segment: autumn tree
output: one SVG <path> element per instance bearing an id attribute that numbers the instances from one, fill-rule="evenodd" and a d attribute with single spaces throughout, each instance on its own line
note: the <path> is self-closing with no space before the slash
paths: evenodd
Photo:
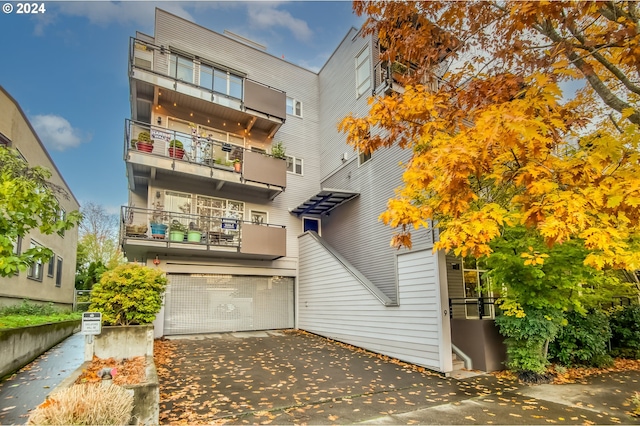
<path id="1" fill-rule="evenodd" d="M 488 256 L 497 248 L 494 242 L 510 230 L 523 226 L 547 247 L 570 243 L 579 245 L 585 250 L 580 262 L 594 269 L 640 269 L 640 155 L 638 150 L 640 123 L 640 11 L 636 2 L 531 2 L 515 1 L 412 2 L 354 1 L 355 12 L 368 15 L 363 32 L 377 35 L 385 62 L 400 61 L 413 71 L 403 76 L 404 91 L 387 96 L 370 98 L 371 108 L 367 117 L 346 117 L 339 126 L 351 144 L 364 152 L 397 145 L 413 153 L 404 167 L 403 183 L 380 219 L 397 230 L 391 245 L 411 247 L 411 229 L 425 226 L 433 219 L 441 231 L 436 247 L 459 255 Z M 550 255 L 529 245 L 516 248 L 521 266 L 540 271 Z M 508 290 L 506 299 L 511 298 L 507 313 L 516 318 L 539 309 Z M 575 298 L 558 307 L 560 311 L 581 305 Z M 574 94 L 561 88 L 585 85 Z M 570 283 L 576 291 L 583 283 L 578 278 Z"/>
<path id="2" fill-rule="evenodd" d="M 21 158 L 17 152 L 5 147 L 0 147 L 0 276 L 11 276 L 19 270 L 24 270 L 35 262 L 40 262 L 44 263 L 50 259 L 53 254 L 51 249 L 39 246 L 31 248 L 20 253 L 16 253 L 14 248 L 18 238 L 25 238 L 31 230 L 37 230 L 44 234 L 55 234 L 62 235 L 79 223 L 81 216 L 78 211 L 68 212 L 63 218 L 60 214 L 60 208 L 59 200 L 70 196 L 63 188 L 49 181 L 51 174 L 48 170 L 39 166 L 31 167 Z"/>

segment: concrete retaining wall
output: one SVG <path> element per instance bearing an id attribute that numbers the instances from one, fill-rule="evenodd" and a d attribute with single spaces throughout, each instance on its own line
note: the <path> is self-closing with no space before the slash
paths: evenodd
<path id="1" fill-rule="evenodd" d="M 141 356 L 153 356 L 153 325 L 138 325 L 134 326 L 110 326 L 102 327 L 101 334 L 93 337 L 93 342 L 85 344 L 85 361 L 91 361 L 94 355 L 100 358 L 112 358 L 120 359 Z"/>
<path id="2" fill-rule="evenodd" d="M 75 320 L 55 323 L 51 323 L 34 326 L 0 330 L 0 378 L 17 370 L 63 340 L 72 335 L 75 330 L 79 329 L 80 324 L 80 320 Z"/>

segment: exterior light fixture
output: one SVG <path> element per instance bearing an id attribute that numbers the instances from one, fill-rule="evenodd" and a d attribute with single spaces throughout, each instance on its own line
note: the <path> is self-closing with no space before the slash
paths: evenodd
<path id="1" fill-rule="evenodd" d="M 162 124 L 162 117 L 158 116 L 157 119 L 157 124 L 160 125 Z"/>

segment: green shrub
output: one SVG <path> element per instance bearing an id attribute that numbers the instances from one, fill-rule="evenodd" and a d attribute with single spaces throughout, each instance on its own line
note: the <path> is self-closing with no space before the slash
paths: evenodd
<path id="1" fill-rule="evenodd" d="M 55 314 L 59 312 L 54 306 L 53 303 L 43 304 L 31 303 L 28 299 L 24 299 L 21 304 L 10 306 L 0 309 L 0 316 L 19 315 L 25 315 L 46 316 Z"/>
<path id="2" fill-rule="evenodd" d="M 170 143 L 169 147 L 171 148 L 178 149 L 183 149 L 183 144 L 181 141 L 174 139 L 175 140 L 171 140 Z"/>
<path id="3" fill-rule="evenodd" d="M 600 367 L 611 365 L 612 359 L 607 353 L 609 340 L 611 336 L 608 317 L 603 312 L 596 310 L 591 310 L 585 315 L 573 311 L 566 314 L 567 324 L 561 328 L 556 340 L 549 347 L 550 358 L 556 360 L 565 366 L 587 366 Z"/>
<path id="4" fill-rule="evenodd" d="M 547 355 L 547 345 L 556 337 L 563 319 L 562 312 L 551 309 L 544 310 L 529 308 L 524 310 L 525 316 L 521 317 L 503 314 L 497 316 L 495 322 L 499 327 L 500 333 L 506 337 L 505 342 L 507 346 L 507 367 L 517 372 L 531 372 L 537 374 L 544 373 L 548 364 Z"/>
<path id="5" fill-rule="evenodd" d="M 146 144 L 152 143 L 151 136 L 150 138 L 150 133 L 147 131 L 143 131 L 139 133 L 138 137 L 138 141 L 144 143 L 148 143 Z"/>
<path id="6" fill-rule="evenodd" d="M 103 273 L 99 283 L 94 286 L 91 296 L 91 304 L 89 310 L 102 313 L 104 325 L 121 325 L 150 324 L 162 307 L 162 297 L 167 285 L 167 278 L 161 270 L 135 264 L 125 264 Z"/>
<path id="7" fill-rule="evenodd" d="M 610 355 L 615 358 L 636 359 L 640 359 L 640 349 L 622 348 L 614 348 L 610 351 Z"/>
<path id="8" fill-rule="evenodd" d="M 612 333 L 611 344 L 613 348 L 629 348 L 640 352 L 640 306 L 636 305 L 629 305 L 631 306 L 615 307 L 610 316 L 610 325 Z"/>

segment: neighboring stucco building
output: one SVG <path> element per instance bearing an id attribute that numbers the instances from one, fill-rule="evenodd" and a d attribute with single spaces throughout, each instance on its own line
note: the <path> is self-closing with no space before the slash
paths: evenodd
<path id="1" fill-rule="evenodd" d="M 447 282 L 465 286 L 460 261 L 432 251 L 435 231 L 423 230 L 413 233 L 413 250 L 396 250 L 388 245 L 394 231 L 377 220 L 402 180 L 399 162 L 408 160 L 410 154 L 396 147 L 361 156 L 346 144 L 346 136 L 337 131 L 337 124 L 346 114 L 365 115 L 369 107 L 367 97 L 404 90 L 394 79 L 389 65 L 380 61 L 376 37 L 362 37 L 359 30 L 352 28 L 319 72 L 310 71 L 269 54 L 250 41 L 220 34 L 157 9 L 154 36 L 138 33 L 130 44 L 131 120 L 126 120 L 124 145 L 129 185 L 129 204 L 122 211 L 122 242 L 127 258 L 165 269 L 170 281 L 163 310 L 156 321 L 156 334 L 163 335 L 296 327 L 441 371 L 452 371 L 452 337 Z M 286 147 L 286 160 L 273 157 L 279 141 Z M 199 232 L 171 234 L 172 227 Z"/>
<path id="2" fill-rule="evenodd" d="M 55 254 L 48 263 L 35 265 L 26 271 L 22 271 L 12 277 L 0 277 L 0 306 L 19 304 L 24 298 L 36 302 L 52 302 L 59 307 L 72 308 L 74 299 L 74 288 L 78 234 L 78 229 L 75 227 L 65 233 L 63 237 L 56 235 L 43 235 L 35 228 L 28 235 L 16 242 L 15 250 L 22 252 L 36 245 L 49 247 Z M 0 144 L 17 150 L 30 166 L 41 166 L 52 172 L 49 181 L 65 190 L 69 197 L 59 197 L 59 202 L 64 211 L 61 214 L 79 209 L 79 204 L 68 186 L 16 100 L 0 85 Z"/>

